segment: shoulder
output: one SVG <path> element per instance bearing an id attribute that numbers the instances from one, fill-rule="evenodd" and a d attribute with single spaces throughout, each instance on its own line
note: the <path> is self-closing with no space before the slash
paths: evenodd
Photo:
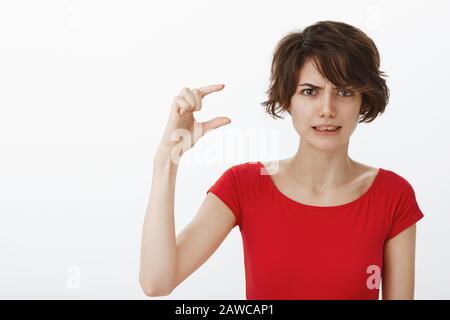
<path id="1" fill-rule="evenodd" d="M 381 168 L 383 176 L 382 177 L 383 189 L 387 191 L 390 195 L 394 196 L 403 197 L 415 197 L 414 189 L 412 185 L 409 180 L 404 176 L 392 170 Z"/>
<path id="2" fill-rule="evenodd" d="M 396 172 L 387 169 L 383 169 L 384 177 L 383 190 L 387 190 L 386 196 L 388 200 L 386 207 L 389 212 L 389 231 L 386 237 L 386 240 L 391 239 L 411 225 L 421 219 L 424 215 L 420 208 L 416 198 L 415 192 L 411 184 L 408 179 Z"/>
<path id="3" fill-rule="evenodd" d="M 246 162 L 233 165 L 227 170 L 235 183 L 236 190 L 241 198 L 243 202 L 251 203 L 260 196 L 264 193 L 264 190 L 267 186 L 266 181 L 264 177 L 264 165 L 259 161 L 254 162 Z"/>
<path id="4" fill-rule="evenodd" d="M 382 168 L 383 172 L 383 178 L 386 184 L 390 187 L 394 189 L 396 189 L 401 188 L 399 189 L 411 187 L 411 185 L 407 178 L 394 171 L 387 169 Z"/>
<path id="5" fill-rule="evenodd" d="M 258 178 L 260 174 L 262 166 L 261 162 L 257 161 L 255 162 L 246 162 L 233 165 L 228 169 L 235 177 L 237 179 L 245 181 Z"/>
<path id="6" fill-rule="evenodd" d="M 368 185 L 376 179 L 380 180 L 378 181 L 382 186 L 382 190 L 387 192 L 391 194 L 399 194 L 412 191 L 412 187 L 408 180 L 403 176 L 396 172 L 392 170 L 384 168 L 380 168 L 361 163 L 355 161 L 356 167 L 358 172 L 356 181 L 367 181 Z"/>
<path id="7" fill-rule="evenodd" d="M 221 178 L 236 184 L 236 186 L 240 186 L 255 182 L 258 179 L 260 170 L 261 162 L 246 162 L 244 163 L 240 163 L 229 166 L 226 170 L 222 173 Z"/>

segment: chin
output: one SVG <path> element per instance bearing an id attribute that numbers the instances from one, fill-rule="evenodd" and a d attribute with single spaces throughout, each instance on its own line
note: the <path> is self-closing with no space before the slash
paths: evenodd
<path id="1" fill-rule="evenodd" d="M 313 146 L 318 149 L 331 152 L 334 151 L 339 150 L 342 146 L 342 144 L 332 143 L 309 143 Z"/>
<path id="2" fill-rule="evenodd" d="M 343 137 L 339 137 L 327 138 L 324 139 L 320 137 L 313 136 L 306 139 L 308 144 L 318 149 L 321 149 L 325 151 L 335 151 L 341 148 L 346 144 L 347 140 L 343 139 Z"/>

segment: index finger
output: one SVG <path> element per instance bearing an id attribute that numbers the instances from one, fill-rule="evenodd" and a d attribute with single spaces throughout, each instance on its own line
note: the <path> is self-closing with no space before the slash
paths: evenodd
<path id="1" fill-rule="evenodd" d="M 214 84 L 216 85 L 211 85 L 202 87 L 198 89 L 200 94 L 202 98 L 207 95 L 213 92 L 219 91 L 223 89 L 224 88 L 224 84 Z"/>

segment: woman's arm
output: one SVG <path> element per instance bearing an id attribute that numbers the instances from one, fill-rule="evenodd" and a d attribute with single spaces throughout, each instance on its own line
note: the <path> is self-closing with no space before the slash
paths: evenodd
<path id="1" fill-rule="evenodd" d="M 171 283 L 174 276 L 176 264 L 176 241 L 174 221 L 174 196 L 176 177 L 178 166 L 171 161 L 169 155 L 165 156 L 163 152 L 161 151 L 155 155 L 153 162 L 153 172 L 151 190 L 146 213 L 144 220 L 141 244 L 140 277 L 140 284 L 144 291 L 148 295 L 162 295 L 170 290 Z"/>
<path id="2" fill-rule="evenodd" d="M 414 299 L 415 271 L 415 253 L 416 231 L 416 224 L 413 225 L 385 243 L 384 252 L 382 278 L 382 296 L 383 300 L 410 300 Z"/>
<path id="3" fill-rule="evenodd" d="M 141 260 L 140 279 L 141 287 L 147 296 L 163 296 L 167 295 L 205 262 L 216 250 L 232 229 L 235 223 L 235 216 L 223 202 L 212 193 L 208 193 L 194 218 L 182 231 L 176 238 L 175 235 L 173 206 L 174 200 L 174 188 L 177 169 L 167 162 L 172 162 L 162 154 L 155 157 L 154 171 L 149 205 L 145 219 L 142 237 Z"/>
<path id="4" fill-rule="evenodd" d="M 179 239 L 175 235 L 174 216 L 174 201 L 175 185 L 179 159 L 184 152 L 193 147 L 197 140 L 207 132 L 229 123 L 229 119 L 225 117 L 218 117 L 206 122 L 197 122 L 192 113 L 200 110 L 202 106 L 202 100 L 206 95 L 223 89 L 223 85 L 212 85 L 196 89 L 183 88 L 175 98 L 170 111 L 170 115 L 160 144 L 153 160 L 153 170 L 151 190 L 144 220 L 141 242 L 141 252 L 139 281 L 144 292 L 150 296 L 169 295 L 173 288 L 198 267 L 217 247 L 232 227 L 234 218 L 227 208 L 211 195 L 208 195 L 197 217 L 182 233 Z M 181 134 L 182 142 L 177 141 Z"/>

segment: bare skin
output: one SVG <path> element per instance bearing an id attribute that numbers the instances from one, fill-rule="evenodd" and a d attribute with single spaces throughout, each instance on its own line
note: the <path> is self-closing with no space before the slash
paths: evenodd
<path id="1" fill-rule="evenodd" d="M 293 160 L 292 158 L 279 160 L 278 165 L 278 172 L 270 176 L 278 190 L 293 200 L 304 204 L 316 206 L 334 206 L 344 204 L 353 201 L 367 191 L 378 173 L 378 168 L 374 168 L 360 163 L 354 162 L 354 176 L 342 185 L 333 189 L 328 189 L 322 194 L 315 192 L 303 182 L 297 179 L 290 174 L 290 166 Z M 263 165 L 267 168 L 273 167 L 273 164 L 269 162 L 263 162 Z"/>
<path id="2" fill-rule="evenodd" d="M 193 220 L 176 237 L 174 223 L 174 193 L 179 160 L 183 153 L 192 148 L 201 136 L 230 122 L 230 118 L 218 117 L 203 123 L 197 122 L 192 113 L 201 110 L 203 98 L 207 95 L 223 89 L 222 85 L 212 85 L 196 89 L 183 88 L 175 98 L 170 110 L 169 119 L 158 149 L 154 156 L 151 192 L 144 220 L 141 244 L 140 275 L 140 284 L 145 294 L 149 296 L 160 296 L 167 295 L 210 257 L 231 230 L 234 224 L 234 216 L 230 209 L 211 193 L 207 195 Z M 172 134 L 177 132 L 182 135 L 184 144 L 182 149 L 178 148 L 179 140 L 173 140 Z"/>
<path id="3" fill-rule="evenodd" d="M 196 89 L 184 88 L 174 100 L 169 118 L 160 146 L 155 155 L 151 191 L 143 228 L 141 247 L 140 285 L 147 296 L 161 296 L 170 294 L 175 288 L 197 269 L 213 254 L 233 228 L 235 221 L 234 215 L 228 207 L 212 193 L 208 193 L 192 221 L 176 237 L 174 226 L 174 193 L 179 157 L 190 148 L 206 133 L 229 123 L 230 119 L 221 116 L 205 123 L 196 122 L 192 112 L 200 111 L 203 97 L 213 92 L 222 90 L 223 86 L 214 85 Z M 359 197 L 369 188 L 379 169 L 355 161 L 348 156 L 349 139 L 356 127 L 362 99 L 359 93 L 343 88 L 336 88 L 319 74 L 312 61 L 307 61 L 300 71 L 298 91 L 292 96 L 290 110 L 294 127 L 301 138 L 297 152 L 290 158 L 276 161 L 276 171 L 271 177 L 278 189 L 292 199 L 302 203 L 319 206 L 332 206 L 347 203 Z M 415 224 L 392 239 L 385 243 L 382 287 L 383 299 L 414 299 Z M 322 124 L 332 124 L 342 126 L 338 135 L 325 137 L 317 135 L 311 127 Z M 183 151 L 178 148 L 180 142 L 172 140 L 172 133 L 180 128 L 185 130 Z M 272 167 L 272 163 L 263 163 L 267 167 Z"/>

